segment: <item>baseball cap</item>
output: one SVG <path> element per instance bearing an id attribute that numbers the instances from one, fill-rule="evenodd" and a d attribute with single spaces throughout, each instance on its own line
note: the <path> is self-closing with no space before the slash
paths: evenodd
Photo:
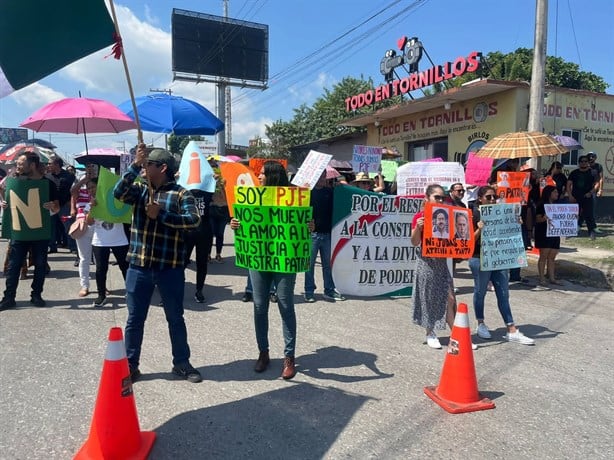
<path id="1" fill-rule="evenodd" d="M 159 163 L 166 164 L 170 169 L 175 170 L 175 166 L 176 164 L 174 156 L 168 151 L 164 149 L 160 148 L 154 148 L 149 152 L 148 157 L 148 161 L 154 161 Z"/>
<path id="2" fill-rule="evenodd" d="M 588 152 L 586 156 L 590 159 L 591 158 L 595 158 L 595 159 L 597 158 L 597 154 L 596 153 L 591 151 L 592 152 Z"/>

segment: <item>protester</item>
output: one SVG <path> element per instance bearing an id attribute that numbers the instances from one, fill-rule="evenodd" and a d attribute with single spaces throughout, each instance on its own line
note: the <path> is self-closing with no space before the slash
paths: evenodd
<path id="1" fill-rule="evenodd" d="M 441 345 L 434 329 L 445 329 L 446 322 L 452 330 L 455 315 L 456 301 L 453 289 L 452 277 L 448 269 L 446 258 L 434 258 L 422 256 L 422 252 L 419 248 L 416 252 L 417 258 L 413 295 L 413 322 L 425 328 L 426 332 L 426 343 L 431 348 L 440 349 Z M 424 211 L 419 211 L 414 217 L 412 224 L 411 241 L 413 245 L 417 247 L 421 246 L 423 240 L 425 220 Z M 425 202 L 437 203 L 442 204 L 446 196 L 443 189 L 439 184 L 431 184 L 426 187 Z"/>
<path id="2" fill-rule="evenodd" d="M 219 168 L 214 160 L 210 160 L 210 163 L 215 172 L 216 188 L 210 203 L 209 214 L 209 218 L 212 234 L 215 241 L 215 246 L 216 254 L 214 260 L 210 255 L 212 247 L 209 248 L 209 260 L 213 260 L 218 263 L 223 263 L 222 252 L 224 241 L 224 234 L 225 228 L 230 219 L 230 215 L 225 190 L 225 182 L 220 173 Z"/>
<path id="3" fill-rule="evenodd" d="M 453 183 L 450 187 L 449 191 L 449 195 L 453 205 L 466 208 L 467 207 L 463 201 L 464 196 L 466 191 L 462 183 Z"/>
<path id="4" fill-rule="evenodd" d="M 593 220 L 597 221 L 596 220 L 597 210 L 597 199 L 602 196 L 603 188 L 604 175 L 603 170 L 603 166 L 596 162 L 597 157 L 596 153 L 591 151 L 586 155 L 589 161 L 589 165 L 597 183 L 596 188 L 593 194 Z M 596 226 L 593 233 L 600 234 L 603 232 Z"/>
<path id="5" fill-rule="evenodd" d="M 266 370 L 270 362 L 268 334 L 268 314 L 270 298 L 268 294 L 273 281 L 277 288 L 278 306 L 282 321 L 284 344 L 284 361 L 281 375 L 283 379 L 292 379 L 296 373 L 295 365 L 296 325 L 296 316 L 294 306 L 294 290 L 296 278 L 296 273 L 283 273 L 259 271 L 250 269 L 249 273 L 253 286 L 254 316 L 257 343 L 259 350 L 259 355 L 254 368 L 254 372 L 262 372 Z M 262 186 L 289 186 L 286 170 L 281 163 L 274 161 L 266 161 L 258 177 Z M 241 222 L 234 217 L 229 224 L 234 231 L 239 228 Z"/>
<path id="6" fill-rule="evenodd" d="M 109 265 L 110 252 L 112 252 L 121 271 L 124 282 L 126 279 L 126 275 L 128 267 L 127 257 L 129 246 L 122 223 L 114 223 L 94 218 L 89 214 L 87 220 L 88 224 L 93 228 L 93 234 L 91 244 L 96 264 L 96 281 L 98 296 L 92 305 L 95 307 L 101 307 L 106 303 L 107 295 L 107 276 Z M 97 178 L 92 178 L 88 183 L 88 188 L 90 192 L 92 200 L 92 204 L 95 206 Z"/>
<path id="7" fill-rule="evenodd" d="M 595 238 L 595 231 L 596 225 L 593 210 L 593 194 L 599 189 L 599 184 L 589 165 L 589 161 L 587 155 L 583 155 L 578 158 L 578 168 L 572 171 L 568 177 L 567 188 L 570 203 L 578 203 L 579 207 L 579 214 L 578 225 L 580 228 L 585 219 L 589 235 L 593 241 Z"/>
<path id="8" fill-rule="evenodd" d="M 514 322 L 509 301 L 509 270 L 498 270 L 486 271 L 481 269 L 480 253 L 481 249 L 481 232 L 485 223 L 481 220 L 480 205 L 494 205 L 496 197 L 494 188 L 490 186 L 481 186 L 478 191 L 478 199 L 473 210 L 473 221 L 475 244 L 473 257 L 469 261 L 469 266 L 474 279 L 473 304 L 476 318 L 478 323 L 477 334 L 481 339 L 491 339 L 492 335 L 484 320 L 484 302 L 488 284 L 491 280 L 494 287 L 499 311 L 507 328 L 507 333 L 503 338 L 508 341 L 520 343 L 526 345 L 534 345 L 534 340 L 526 336 L 517 329 Z"/>
<path id="9" fill-rule="evenodd" d="M 190 349 L 188 343 L 183 304 L 185 283 L 185 252 L 184 231 L 198 227 L 200 220 L 193 196 L 173 180 L 176 166 L 172 153 L 156 147 L 147 155 L 146 144 L 139 144 L 134 161 L 115 186 L 114 197 L 133 206 L 133 212 L 128 259 L 129 265 L 126 275 L 126 295 L 128 315 L 125 331 L 126 352 L 130 370 L 130 377 L 134 381 L 140 376 L 139 365 L 144 328 L 154 287 L 158 286 L 169 329 L 173 359 L 173 373 L 196 384 L 202 380 L 201 374 L 190 363 Z M 143 167 L 149 185 L 135 182 Z"/>
<path id="10" fill-rule="evenodd" d="M 351 181 L 350 185 L 369 191 L 373 191 L 374 184 L 374 180 L 370 178 L 365 172 L 358 172 L 355 177 L 354 181 Z"/>
<path id="11" fill-rule="evenodd" d="M 57 252 L 58 245 L 64 247 L 68 248 L 70 252 L 77 253 L 76 242 L 68 236 L 68 229 L 73 221 L 70 218 L 70 210 L 71 188 L 77 178 L 64 169 L 63 170 L 64 162 L 59 156 L 55 156 L 50 159 L 48 166 L 48 170 L 52 177 L 52 181 L 57 185 L 60 208 L 59 212 L 52 216 L 52 233 L 48 252 L 53 253 Z"/>
<path id="12" fill-rule="evenodd" d="M 47 304 L 42 298 L 47 265 L 47 255 L 49 239 L 30 240 L 27 236 L 23 236 L 23 228 L 19 233 L 13 232 L 9 241 L 10 250 L 9 255 L 8 270 L 6 274 L 6 285 L 3 298 L 0 302 L 0 311 L 16 307 L 15 297 L 19 281 L 20 272 L 29 250 L 33 258 L 34 274 L 31 286 L 31 304 L 41 308 Z M 40 180 L 40 187 L 41 193 L 49 197 L 48 201 L 41 203 L 39 212 L 44 213 L 51 212 L 56 213 L 59 209 L 58 190 L 52 182 L 45 178 L 41 171 L 40 158 L 35 152 L 25 152 L 18 156 L 15 168 L 17 176 L 16 180 Z M 4 208 L 10 208 L 11 202 L 10 193 L 6 197 L 7 201 L 2 202 Z"/>
<path id="13" fill-rule="evenodd" d="M 562 284 L 555 279 L 555 259 L 558 254 L 560 247 L 560 237 L 547 237 L 547 230 L 549 220 L 544 209 L 546 204 L 553 204 L 557 202 L 559 197 L 557 187 L 549 185 L 543 189 L 540 201 L 537 206 L 536 213 L 535 238 L 536 246 L 539 250 L 538 268 L 539 282 L 544 287 L 547 283 L 545 278 L 546 266 L 549 282 L 556 285 Z"/>
<path id="14" fill-rule="evenodd" d="M 555 183 L 558 192 L 559 200 L 561 200 L 565 196 L 566 192 L 567 177 L 563 171 L 563 167 L 562 163 L 558 161 L 554 161 L 547 172 L 545 176 L 550 176 Z"/>
<path id="15" fill-rule="evenodd" d="M 195 301 L 202 304 L 205 300 L 203 292 L 205 282 L 208 272 L 208 265 L 212 244 L 212 225 L 209 219 L 210 205 L 212 199 L 213 193 L 204 191 L 199 189 L 194 189 L 189 192 L 194 196 L 196 207 L 200 216 L 200 223 L 196 229 L 190 230 L 185 232 L 186 253 L 186 259 L 185 264 L 187 268 L 193 249 L 195 249 L 196 255 L 196 290 L 194 296 Z"/>
<path id="16" fill-rule="evenodd" d="M 312 239 L 312 246 L 310 264 L 310 269 L 305 274 L 305 280 L 304 284 L 305 294 L 304 298 L 307 303 L 312 303 L 316 301 L 314 293 L 316 289 L 315 280 L 315 263 L 319 252 L 321 262 L 324 287 L 323 297 L 328 300 L 335 301 L 344 301 L 345 299 L 336 289 L 332 275 L 331 260 L 331 239 L 333 208 L 333 189 L 327 184 L 326 171 L 323 171 L 310 196 L 310 205 L 312 208 L 312 216 L 314 224 L 314 230 L 311 235 Z"/>

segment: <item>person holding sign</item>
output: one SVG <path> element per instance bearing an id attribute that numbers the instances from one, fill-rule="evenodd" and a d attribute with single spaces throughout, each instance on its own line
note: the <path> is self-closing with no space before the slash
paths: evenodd
<path id="1" fill-rule="evenodd" d="M 270 300 L 269 294 L 271 285 L 274 281 L 277 289 L 278 306 L 282 321 L 283 335 L 285 344 L 283 369 L 281 375 L 283 379 L 291 379 L 296 375 L 295 364 L 295 351 L 297 326 L 294 304 L 294 291 L 296 279 L 296 272 L 287 272 L 267 270 L 260 270 L 249 268 L 249 275 L 253 286 L 254 320 L 259 355 L 254 368 L 254 372 L 262 372 L 266 370 L 270 363 L 268 333 L 268 315 Z M 259 177 L 262 187 L 249 187 L 248 190 L 260 192 L 260 189 L 278 187 L 280 192 L 286 192 L 289 184 L 286 171 L 282 164 L 275 161 L 268 161 L 263 164 Z M 273 222 L 266 227 L 244 224 L 245 230 L 241 227 L 242 223 L 237 217 L 243 209 L 239 207 L 240 203 L 239 198 L 235 204 L 234 213 L 235 217 L 231 218 L 230 227 L 236 231 L 235 246 L 242 231 L 249 232 L 276 230 L 283 226 Z M 281 216 L 278 211 L 285 209 L 292 210 L 291 205 L 279 205 L 273 206 L 250 206 L 253 215 L 260 212 L 260 208 L 274 208 L 268 210 L 267 218 L 273 213 Z M 271 264 L 275 263 L 275 254 L 258 254 L 270 259 Z M 262 190 L 259 196 L 263 196 L 267 191 Z M 313 230 L 313 223 L 308 230 Z M 276 242 L 283 242 L 281 238 Z M 251 226 L 251 230 L 246 229 Z"/>
<path id="2" fill-rule="evenodd" d="M 154 287 L 158 287 L 168 325 L 172 348 L 174 374 L 193 383 L 202 381 L 201 374 L 190 363 L 190 349 L 188 344 L 183 305 L 185 284 L 185 252 L 184 231 L 196 228 L 201 220 L 190 192 L 176 183 L 174 177 L 176 167 L 174 158 L 170 152 L 160 148 L 153 149 L 150 153 L 144 144 L 139 144 L 134 161 L 116 184 L 113 192 L 116 199 L 133 206 L 133 213 L 128 257 L 129 265 L 126 275 L 126 295 L 128 315 L 125 331 L 125 343 L 131 378 L 134 382 L 140 376 L 139 365 L 145 323 L 150 305 Z M 135 182 L 143 167 L 149 184 Z"/>
<path id="3" fill-rule="evenodd" d="M 9 244 L 10 248 L 4 295 L 0 303 L 0 311 L 16 307 L 15 298 L 21 269 L 26 259 L 29 250 L 33 258 L 34 270 L 30 303 L 35 306 L 42 307 L 47 305 L 41 296 L 44 285 L 47 263 L 47 249 L 49 244 L 51 232 L 51 223 L 49 212 L 58 212 L 60 208 L 59 203 L 59 194 L 56 186 L 41 173 L 40 157 L 34 152 L 24 152 L 16 160 L 16 178 L 7 179 L 6 190 L 6 200 L 2 203 L 4 210 L 2 235 L 10 239 Z"/>
<path id="4" fill-rule="evenodd" d="M 545 210 L 545 204 L 553 204 L 557 202 L 559 197 L 558 191 L 556 186 L 547 185 L 542 191 L 541 200 L 538 204 L 536 210 L 535 239 L 535 244 L 539 251 L 538 267 L 539 283 L 544 287 L 547 283 L 544 276 L 547 266 L 547 272 L 550 284 L 561 285 L 561 283 L 555 279 L 555 259 L 559 252 L 560 246 L 560 237 L 547 237 L 548 220 Z"/>
<path id="5" fill-rule="evenodd" d="M 453 289 L 452 277 L 448 269 L 446 258 L 424 257 L 421 251 L 416 251 L 417 258 L 413 296 L 414 309 L 413 314 L 413 321 L 426 329 L 426 342 L 429 347 L 436 349 L 441 349 L 441 345 L 434 329 L 445 329 L 446 322 L 452 329 L 454 320 L 456 301 Z M 412 222 L 411 242 L 416 248 L 422 244 L 425 222 L 424 210 L 416 213 Z M 425 202 L 443 204 L 445 197 L 445 193 L 442 187 L 436 183 L 427 186 L 425 196 Z"/>
<path id="6" fill-rule="evenodd" d="M 468 261 L 474 280 L 473 304 L 476 318 L 478 323 L 477 334 L 481 339 L 491 339 L 492 336 L 484 321 L 484 302 L 488 284 L 491 280 L 494 287 L 499 311 L 504 321 L 508 331 L 504 338 L 505 340 L 526 345 L 534 345 L 534 340 L 526 336 L 517 329 L 514 322 L 509 301 L 509 273 L 508 269 L 486 271 L 481 269 L 480 257 L 481 251 L 481 232 L 485 225 L 481 218 L 479 205 L 494 205 L 496 198 L 495 189 L 490 186 L 483 186 L 478 189 L 478 198 L 473 213 L 473 220 L 475 244 L 473 257 Z"/>

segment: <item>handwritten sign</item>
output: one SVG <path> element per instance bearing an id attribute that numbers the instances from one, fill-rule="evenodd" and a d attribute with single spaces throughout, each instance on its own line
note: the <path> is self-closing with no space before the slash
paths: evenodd
<path id="1" fill-rule="evenodd" d="M 332 155 L 311 150 L 299 168 L 291 183 L 298 186 L 304 186 L 308 184 L 310 190 L 314 188 L 319 179 L 332 157 Z"/>
<path id="2" fill-rule="evenodd" d="M 393 182 L 396 176 L 396 172 L 399 166 L 398 162 L 393 160 L 382 160 L 380 166 L 381 164 L 381 173 L 384 178 L 387 182 Z M 375 178 L 378 174 L 378 172 L 370 173 L 369 176 L 371 178 Z"/>
<path id="3" fill-rule="evenodd" d="M 285 159 L 258 158 L 249 158 L 249 167 L 254 173 L 257 178 L 260 174 L 265 163 L 269 161 L 279 162 L 287 170 L 287 160 Z"/>
<path id="4" fill-rule="evenodd" d="M 6 189 L 5 193 L 7 205 L 2 217 L 2 237 L 22 241 L 50 240 L 51 232 L 50 211 L 42 207 L 43 203 L 49 202 L 49 187 L 53 185 L 49 180 L 22 180 L 15 178 L 7 178 L 6 183 Z"/>
<path id="5" fill-rule="evenodd" d="M 475 156 L 475 152 L 469 152 L 466 170 L 466 183 L 472 185 L 483 186 L 488 185 L 488 181 L 490 177 L 494 160 L 490 158 L 483 158 Z"/>
<path id="6" fill-rule="evenodd" d="M 310 201 L 310 191 L 304 188 L 290 187 L 257 187 L 235 186 L 234 217 L 240 221 L 240 226 L 235 232 L 236 266 L 261 271 L 287 273 L 295 273 L 308 271 L 310 267 L 311 249 L 311 234 L 307 225 L 312 217 L 312 209 L 309 205 Z"/>
<path id="7" fill-rule="evenodd" d="M 521 233 L 521 227 L 519 222 L 520 208 L 519 204 L 497 204 L 480 206 L 481 219 L 484 223 L 481 233 L 481 250 L 480 257 L 482 271 L 489 271 L 523 267 L 528 265 L 525 249 Z"/>
<path id="8" fill-rule="evenodd" d="M 449 258 L 455 258 L 466 259 L 471 258 L 474 251 L 474 240 L 471 209 L 463 208 L 427 202 L 425 207 L 424 216 L 425 214 L 424 236 L 422 246 L 422 255 L 426 257 Z"/>
<path id="9" fill-rule="evenodd" d="M 383 195 L 351 187 L 334 187 L 334 202 L 333 225 L 331 236 L 331 255 L 332 274 L 336 287 L 341 293 L 362 296 L 407 296 L 412 294 L 418 248 L 411 246 L 411 222 L 415 213 L 419 210 L 423 200 L 393 195 Z"/>
<path id="10" fill-rule="evenodd" d="M 579 210 L 578 204 L 545 204 L 544 207 L 548 221 L 546 237 L 558 237 L 577 236 L 578 231 L 578 227 L 577 223 Z"/>
<path id="11" fill-rule="evenodd" d="M 530 188 L 530 172 L 519 172 L 497 171 L 497 203 L 517 203 L 526 204 L 528 201 L 528 196 Z"/>
<path id="12" fill-rule="evenodd" d="M 109 170 L 101 166 L 99 173 L 96 191 L 96 205 L 91 207 L 90 212 L 90 216 L 107 222 L 116 223 L 131 223 L 133 207 L 116 199 L 113 193 L 114 187 L 120 178 Z"/>
<path id="13" fill-rule="evenodd" d="M 456 162 L 428 161 L 422 162 L 413 162 L 400 166 L 397 170 L 397 192 L 399 195 L 416 196 L 424 196 L 426 187 L 430 184 L 436 183 L 447 189 L 454 183 L 465 183 L 465 173 L 462 165 Z"/>
<path id="14" fill-rule="evenodd" d="M 383 147 L 370 146 L 358 145 L 354 145 L 353 150 L 353 155 L 351 163 L 352 167 L 355 172 L 376 173 L 379 171 L 383 151 Z"/>

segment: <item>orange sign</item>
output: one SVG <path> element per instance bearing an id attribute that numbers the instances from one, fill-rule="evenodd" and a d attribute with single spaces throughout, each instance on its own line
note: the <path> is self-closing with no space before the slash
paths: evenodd
<path id="1" fill-rule="evenodd" d="M 526 204 L 528 201 L 528 196 L 530 188 L 530 172 L 519 172 L 497 171 L 497 203 L 517 203 Z"/>
<path id="2" fill-rule="evenodd" d="M 253 171 L 246 166 L 240 163 L 224 162 L 219 163 L 220 172 L 225 182 L 224 190 L 225 190 L 228 206 L 231 217 L 234 215 L 233 206 L 236 200 L 234 192 L 235 185 L 252 186 L 259 185 L 259 181 Z"/>
<path id="3" fill-rule="evenodd" d="M 424 216 L 424 225 L 422 247 L 422 255 L 426 257 L 449 258 L 456 258 L 467 259 L 472 257 L 474 250 L 474 238 L 471 209 L 428 202 L 425 207 Z"/>
<path id="4" fill-rule="evenodd" d="M 258 158 L 250 158 L 249 163 L 249 167 L 258 177 L 264 165 L 268 161 L 274 161 L 282 164 L 287 169 L 287 159 L 280 159 Z"/>

